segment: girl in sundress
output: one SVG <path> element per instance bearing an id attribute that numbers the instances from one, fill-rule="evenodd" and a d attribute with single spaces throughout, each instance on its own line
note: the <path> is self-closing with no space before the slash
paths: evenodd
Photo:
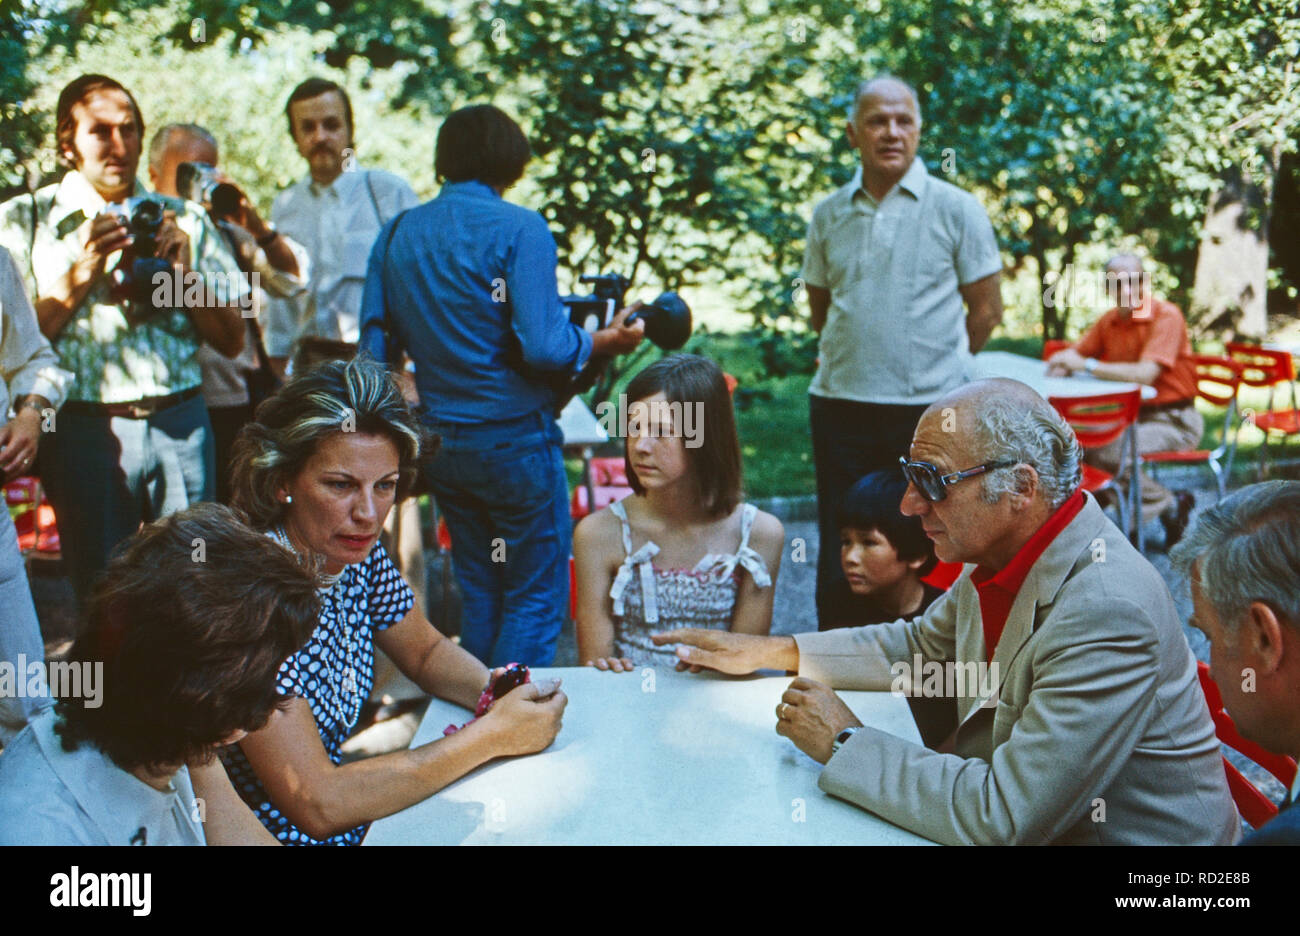
<path id="1" fill-rule="evenodd" d="M 777 518 L 741 501 L 741 458 L 730 394 L 722 372 L 714 362 L 696 355 L 672 354 L 644 369 L 629 384 L 618 404 L 627 408 L 626 475 L 634 494 L 583 519 L 574 532 L 577 591 L 577 636 L 580 661 L 603 670 L 628 671 L 646 664 L 676 664 L 672 647 L 655 647 L 650 633 L 685 627 L 724 629 L 741 633 L 768 634 L 771 623 L 774 587 L 785 535 Z"/>

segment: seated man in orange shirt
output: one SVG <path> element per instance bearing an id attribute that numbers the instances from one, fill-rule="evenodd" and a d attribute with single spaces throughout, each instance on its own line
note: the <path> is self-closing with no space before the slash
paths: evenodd
<path id="1" fill-rule="evenodd" d="M 1048 362 L 1050 375 L 1061 376 L 1081 371 L 1096 378 L 1155 386 L 1156 398 L 1144 401 L 1135 433 L 1138 454 L 1198 448 L 1203 432 L 1203 418 L 1195 408 L 1196 372 L 1184 317 L 1177 306 L 1144 293 L 1145 278 L 1140 259 L 1131 254 L 1118 254 L 1106 265 L 1108 284 L 1115 284 L 1116 307 L 1109 310 L 1072 346 L 1053 355 Z M 1143 523 L 1158 515 L 1166 532 L 1166 548 L 1173 545 L 1185 531 L 1194 500 L 1190 491 L 1171 492 L 1139 470 Z M 1086 462 L 1115 474 L 1123 456 L 1123 438 L 1112 444 L 1085 452 Z"/>

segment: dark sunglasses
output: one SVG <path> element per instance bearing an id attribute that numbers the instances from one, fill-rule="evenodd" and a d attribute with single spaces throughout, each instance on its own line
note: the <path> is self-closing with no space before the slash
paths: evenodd
<path id="1" fill-rule="evenodd" d="M 1000 460 L 944 475 L 932 464 L 900 457 L 899 462 L 906 480 L 914 486 L 926 500 L 934 503 L 946 499 L 946 487 L 999 468 L 1010 467 L 1019 463 L 1012 460 Z"/>

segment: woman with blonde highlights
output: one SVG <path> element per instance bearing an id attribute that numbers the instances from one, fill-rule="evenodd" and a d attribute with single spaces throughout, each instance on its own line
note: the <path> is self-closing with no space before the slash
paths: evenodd
<path id="1" fill-rule="evenodd" d="M 285 662 L 277 679 L 280 693 L 295 698 L 261 730 L 247 737 L 226 762 L 235 786 L 271 832 L 287 844 L 359 844 L 369 822 L 408 807 L 494 757 L 537 752 L 549 745 L 557 734 L 566 699 L 555 681 L 522 685 L 498 701 L 487 714 L 449 737 L 412 749 L 341 765 L 340 747 L 357 720 L 372 685 L 375 644 L 423 690 L 473 709 L 490 680 L 488 668 L 440 634 L 414 606 L 412 595 L 378 540 L 392 505 L 409 492 L 421 453 L 422 433 L 391 375 L 365 357 L 347 362 L 329 362 L 291 381 L 262 405 L 235 445 L 233 486 L 235 502 L 253 524 L 320 572 L 321 618 L 305 647 Z"/>

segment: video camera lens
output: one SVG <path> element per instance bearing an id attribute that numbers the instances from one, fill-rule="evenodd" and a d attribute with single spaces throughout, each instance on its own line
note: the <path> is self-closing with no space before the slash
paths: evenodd
<path id="1" fill-rule="evenodd" d="M 209 206 L 213 215 L 220 218 L 229 217 L 237 213 L 242 196 L 238 188 L 232 184 L 221 181 L 217 170 L 209 164 L 196 162 L 185 162 L 178 165 L 176 180 L 177 191 L 184 198 Z"/>

